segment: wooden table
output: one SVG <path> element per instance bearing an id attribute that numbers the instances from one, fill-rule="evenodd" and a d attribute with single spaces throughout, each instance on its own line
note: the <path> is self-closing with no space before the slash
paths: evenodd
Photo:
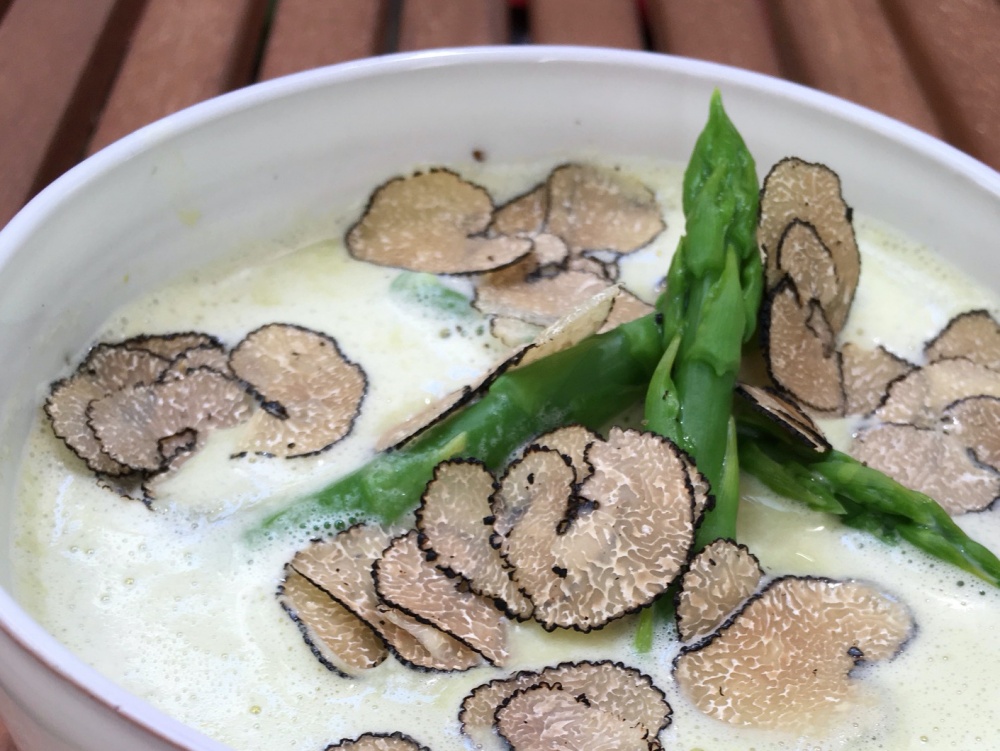
<path id="1" fill-rule="evenodd" d="M 188 105 L 250 83 L 322 65 L 395 51 L 451 46 L 516 43 L 579 44 L 650 50 L 713 60 L 789 79 L 862 103 L 937 136 L 1000 170 L 1000 2 L 996 0 L 595 0 L 105 0 L 0 0 L 0 226 L 49 182 L 89 154 L 137 128 Z M 0 751 L 14 748 L 0 725 Z"/>

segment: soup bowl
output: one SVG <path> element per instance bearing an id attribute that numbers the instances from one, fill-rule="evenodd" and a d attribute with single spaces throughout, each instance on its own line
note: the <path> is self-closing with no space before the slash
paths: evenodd
<path id="1" fill-rule="evenodd" d="M 1000 235 L 1000 175 L 964 154 L 901 123 L 821 93 L 741 70 L 660 55 L 579 48 L 525 47 L 438 51 L 373 59 L 312 71 L 244 89 L 182 111 L 130 135 L 79 165 L 42 192 L 0 233 L 0 515 L 4 556 L 13 556 L 12 513 L 25 440 L 51 382 L 117 306 L 194 267 L 245 248 L 293 245 L 305 237 L 321 236 L 340 206 L 354 202 L 387 177 L 415 165 L 468 162 L 473 152 L 498 163 L 605 153 L 685 161 L 705 119 L 710 95 L 717 87 L 760 166 L 794 153 L 835 165 L 858 207 L 930 247 L 948 251 L 949 260 L 994 289 L 1000 289 L 1000 267 L 987 254 Z M 213 750 L 224 747 L 132 695 L 74 655 L 21 608 L 8 564 L 0 567 L 0 711 L 21 751 L 124 748 Z"/>

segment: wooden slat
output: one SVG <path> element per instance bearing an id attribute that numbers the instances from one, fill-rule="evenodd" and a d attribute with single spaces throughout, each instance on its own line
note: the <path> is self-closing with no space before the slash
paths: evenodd
<path id="1" fill-rule="evenodd" d="M 640 16 L 636 0 L 531 0 L 528 4 L 528 14 L 530 35 L 533 42 L 545 44 L 569 44 L 603 46 L 631 49 L 644 48 Z"/>
<path id="2" fill-rule="evenodd" d="M 89 149 L 93 152 L 140 127 L 191 104 L 248 83 L 260 40 L 267 4 L 264 0 L 149 0 Z"/>
<path id="3" fill-rule="evenodd" d="M 505 0 L 403 0 L 399 19 L 398 50 L 415 50 L 439 47 L 502 44 L 508 40 L 508 27 L 507 8 Z"/>
<path id="4" fill-rule="evenodd" d="M 774 0 L 774 20 L 781 52 L 785 54 L 786 72 L 796 80 L 880 111 L 936 135 L 940 135 L 941 127 L 878 0 L 839 0 L 835 2 L 803 2 L 799 0 Z"/>
<path id="5" fill-rule="evenodd" d="M 995 0 L 886 0 L 885 4 L 906 46 L 910 49 L 912 62 L 931 96 L 947 137 L 956 145 L 996 169 L 1000 169 L 1000 4 Z"/>
<path id="6" fill-rule="evenodd" d="M 31 196 L 76 162 L 83 153 L 96 113 L 104 100 L 141 7 L 139 0 L 18 0 L 8 8 L 0 25 L 0 198 L 0 226 L 4 225 Z"/>
<path id="7" fill-rule="evenodd" d="M 260 69 L 259 79 L 268 79 L 316 67 L 375 55 L 380 52 L 384 43 L 384 25 L 387 6 L 386 0 L 281 0 L 276 9 Z"/>
<path id="8" fill-rule="evenodd" d="M 647 11 L 652 41 L 658 51 L 731 65 L 775 76 L 781 75 L 781 67 L 767 7 L 761 0 L 647 0 Z"/>

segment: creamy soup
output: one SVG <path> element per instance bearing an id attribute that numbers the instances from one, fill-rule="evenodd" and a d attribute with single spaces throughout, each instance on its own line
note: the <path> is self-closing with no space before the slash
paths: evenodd
<path id="1" fill-rule="evenodd" d="M 301 459 L 232 457 L 233 431 L 221 432 L 171 480 L 151 509 L 101 488 L 40 417 L 26 449 L 13 554 L 17 597 L 35 617 L 84 660 L 155 706 L 236 749 L 315 748 L 368 731 L 403 731 L 436 751 L 468 748 L 458 729 L 457 712 L 462 699 L 474 686 L 509 672 L 571 660 L 612 658 L 644 671 L 664 691 L 675 714 L 661 737 L 664 747 L 683 749 L 993 749 L 1000 722 L 1000 651 L 992 643 L 1000 612 L 1000 591 L 904 544 L 892 548 L 775 496 L 745 477 L 739 539 L 755 551 L 768 575 L 807 574 L 865 579 L 908 604 L 918 625 L 916 635 L 896 659 L 856 669 L 858 699 L 832 709 L 830 724 L 810 738 L 734 729 L 698 714 L 677 690 L 670 672 L 678 647 L 673 626 L 660 626 L 651 653 L 634 652 L 635 617 L 625 617 L 594 633 L 547 633 L 531 622 L 510 627 L 511 660 L 504 670 L 487 666 L 456 674 L 414 672 L 391 658 L 359 679 L 341 679 L 318 662 L 275 598 L 284 563 L 316 532 L 312 528 L 288 530 L 248 543 L 247 532 L 276 510 L 368 459 L 379 435 L 415 409 L 469 381 L 505 351 L 484 326 L 453 321 L 394 298 L 389 288 L 398 271 L 350 260 L 340 239 L 346 226 L 328 232 L 332 239 L 201 269 L 115 312 L 93 341 L 113 341 L 142 333 L 196 330 L 214 334 L 231 346 L 256 327 L 275 321 L 301 324 L 335 337 L 344 353 L 364 366 L 370 384 L 361 415 L 349 437 L 325 453 Z M 861 282 L 844 337 L 868 345 L 880 342 L 902 356 L 919 359 L 921 346 L 956 313 L 977 307 L 1000 313 L 1000 300 L 893 231 L 863 218 L 856 223 L 863 259 Z M 624 168 L 655 188 L 669 227 L 652 245 L 622 262 L 622 281 L 650 301 L 681 231 L 679 168 L 625 163 Z M 462 172 L 489 189 L 498 203 L 543 180 L 549 166 L 523 168 L 468 165 Z M 973 536 L 1000 551 L 1000 511 L 964 515 L 958 522 Z M 823 425 L 834 442 L 844 447 L 853 425 L 840 419 Z M 344 216 L 356 215 L 364 205 L 361 198 Z"/>

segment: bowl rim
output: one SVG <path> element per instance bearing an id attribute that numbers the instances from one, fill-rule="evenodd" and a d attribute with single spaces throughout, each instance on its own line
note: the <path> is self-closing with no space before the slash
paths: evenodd
<path id="1" fill-rule="evenodd" d="M 389 54 L 317 68 L 250 85 L 191 106 L 136 130 L 77 164 L 37 194 L 0 231 L 0 271 L 14 252 L 68 200 L 93 180 L 117 168 L 137 154 L 213 120 L 308 91 L 349 82 L 431 68 L 475 65 L 596 63 L 626 68 L 635 67 L 739 88 L 796 103 L 891 139 L 1000 198 L 1000 173 L 958 149 L 911 126 L 863 106 L 799 84 L 757 72 L 706 61 L 653 52 L 574 46 L 522 45 L 440 49 Z M 162 741 L 178 749 L 224 750 L 228 748 L 124 689 L 79 658 L 34 620 L 6 589 L 0 588 L 0 630 L 43 669 Z"/>

